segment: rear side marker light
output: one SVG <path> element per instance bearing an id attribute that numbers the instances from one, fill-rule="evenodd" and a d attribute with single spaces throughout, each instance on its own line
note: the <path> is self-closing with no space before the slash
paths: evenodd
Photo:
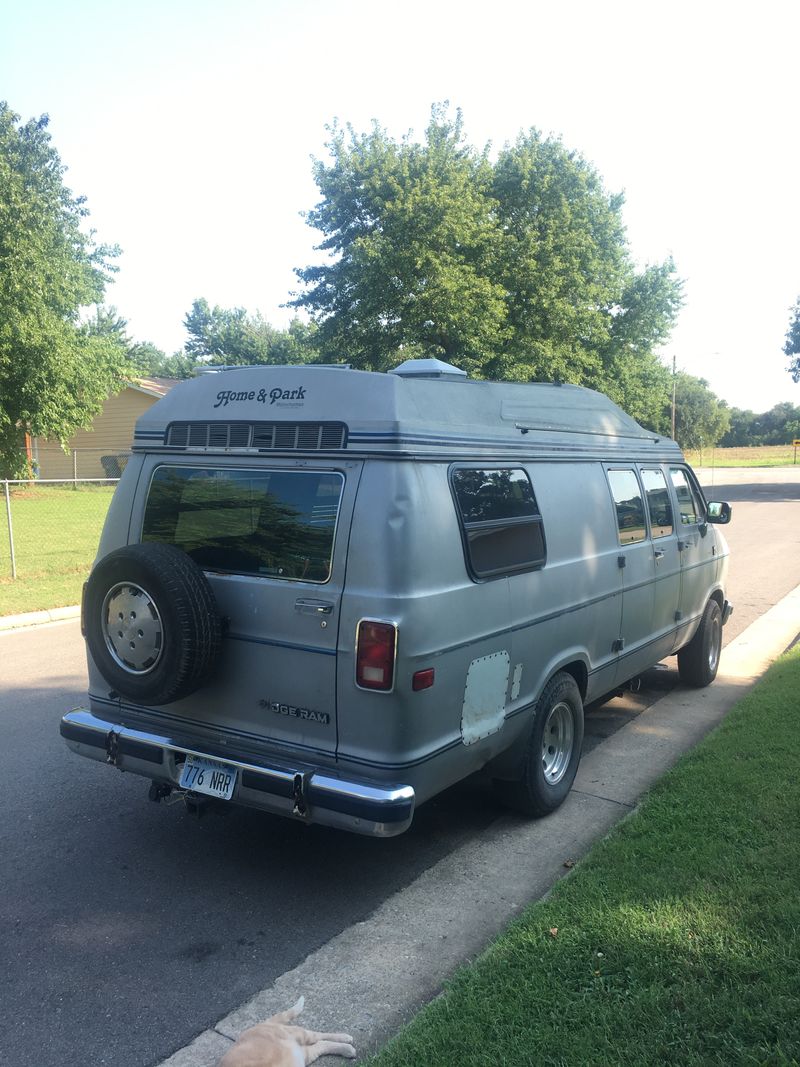
<path id="1" fill-rule="evenodd" d="M 413 691 L 420 691 L 432 687 L 434 683 L 434 668 L 417 671 L 413 676 L 412 681 L 412 687 Z"/>
<path id="2" fill-rule="evenodd" d="M 394 624 L 367 620 L 363 620 L 358 624 L 356 651 L 356 683 L 360 688 L 379 691 L 390 691 L 393 686 L 397 630 Z"/>

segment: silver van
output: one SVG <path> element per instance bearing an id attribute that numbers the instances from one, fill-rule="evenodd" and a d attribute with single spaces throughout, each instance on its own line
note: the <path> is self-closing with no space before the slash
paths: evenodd
<path id="1" fill-rule="evenodd" d="M 65 714 L 60 731 L 74 752 L 150 778 L 152 800 L 178 792 L 193 806 L 214 798 L 366 834 L 389 836 L 409 828 L 417 804 L 481 769 L 510 803 L 530 814 L 547 814 L 564 801 L 578 768 L 583 738 L 583 708 L 676 652 L 680 676 L 688 685 L 705 686 L 716 677 L 723 626 L 732 610 L 724 594 L 729 550 L 717 526 L 731 519 L 727 503 L 708 503 L 675 442 L 646 431 L 602 394 L 574 386 L 478 382 L 437 360 L 411 360 L 387 374 L 314 366 L 250 367 L 206 373 L 176 387 L 138 421 L 130 459 L 112 501 L 82 607 L 89 668 L 89 707 Z"/>

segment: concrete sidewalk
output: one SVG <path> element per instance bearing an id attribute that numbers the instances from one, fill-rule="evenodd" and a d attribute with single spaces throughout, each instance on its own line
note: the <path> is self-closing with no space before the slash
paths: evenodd
<path id="1" fill-rule="evenodd" d="M 73 619 L 80 616 L 80 605 L 71 606 L 4 616 L 0 616 L 0 631 L 17 629 Z"/>
<path id="2" fill-rule="evenodd" d="M 414 883 L 382 904 L 371 918 L 343 932 L 163 1063 L 159 1067 L 212 1067 L 243 1029 L 294 1003 L 302 993 L 308 1006 L 301 1020 L 309 1028 L 352 1032 L 361 1057 L 380 1046 L 427 1001 L 434 997 L 454 968 L 478 954 L 528 903 L 542 897 L 566 873 L 565 862 L 578 860 L 636 805 L 643 793 L 687 751 L 718 723 L 800 633 L 800 585 L 724 649 L 717 681 L 704 691 L 678 687 L 607 739 L 583 760 L 572 792 L 560 810 L 542 821 L 526 821 L 509 814 L 421 875 Z M 341 1064 L 340 1059 L 324 1058 L 318 1063 Z M 324 891 L 324 871 L 315 875 Z"/>

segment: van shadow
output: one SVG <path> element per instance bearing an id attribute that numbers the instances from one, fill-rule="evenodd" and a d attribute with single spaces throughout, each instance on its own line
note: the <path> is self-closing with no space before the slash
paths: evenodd
<path id="1" fill-rule="evenodd" d="M 583 754 L 587 754 L 669 692 L 679 684 L 679 680 L 676 660 L 670 659 L 645 671 L 617 694 L 613 694 L 586 706 Z"/>

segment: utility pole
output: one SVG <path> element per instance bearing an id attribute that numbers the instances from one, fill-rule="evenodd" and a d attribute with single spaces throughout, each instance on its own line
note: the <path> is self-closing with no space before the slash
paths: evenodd
<path id="1" fill-rule="evenodd" d="M 675 438 L 676 416 L 676 356 L 673 354 L 672 369 L 672 394 L 671 417 L 671 434 L 673 441 Z"/>

